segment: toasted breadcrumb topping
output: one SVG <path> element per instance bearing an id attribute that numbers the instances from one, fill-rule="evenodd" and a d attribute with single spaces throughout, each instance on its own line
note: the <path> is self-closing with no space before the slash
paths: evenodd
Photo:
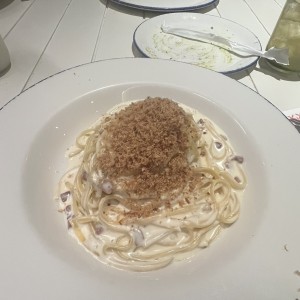
<path id="1" fill-rule="evenodd" d="M 112 116 L 104 129 L 105 133 L 105 148 L 102 152 L 97 161 L 99 167 L 106 176 L 112 179 L 121 178 L 127 178 L 123 183 L 126 191 L 137 196 L 149 196 L 158 198 L 164 193 L 177 189 L 183 188 L 187 181 L 190 174 L 188 155 L 192 144 L 195 144 L 200 138 L 200 134 L 191 115 L 187 114 L 178 104 L 171 100 L 163 98 L 148 98 L 143 101 L 134 102 L 124 109 Z"/>

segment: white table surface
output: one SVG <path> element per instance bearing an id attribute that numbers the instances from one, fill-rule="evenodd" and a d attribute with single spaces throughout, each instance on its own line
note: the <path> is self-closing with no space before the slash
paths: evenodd
<path id="1" fill-rule="evenodd" d="M 135 57 L 135 52 L 132 43 L 134 30 L 141 22 L 159 14 L 122 7 L 105 0 L 30 0 L 26 1 L 16 0 L 0 10 L 0 34 L 8 48 L 11 58 L 12 65 L 10 70 L 0 78 L 0 108 L 25 89 L 47 77 L 68 68 L 93 61 L 124 57 Z M 221 0 L 216 4 L 204 10 L 195 11 L 199 13 L 215 15 L 234 21 L 248 28 L 260 39 L 263 49 L 265 47 L 279 16 L 285 1 L 281 0 Z M 263 96 L 280 109 L 284 111 L 300 107 L 300 75 L 295 75 L 290 78 L 286 78 L 258 63 L 254 70 L 247 70 L 237 75 L 230 76 L 248 86 Z"/>

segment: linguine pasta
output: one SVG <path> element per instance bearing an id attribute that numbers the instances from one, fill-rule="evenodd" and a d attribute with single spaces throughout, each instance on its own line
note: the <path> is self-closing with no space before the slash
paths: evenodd
<path id="1" fill-rule="evenodd" d="M 207 247 L 219 234 L 222 230 L 235 222 L 240 215 L 240 196 L 246 185 L 246 178 L 242 168 L 243 158 L 235 154 L 225 135 L 212 122 L 195 110 L 168 99 L 148 98 L 144 100 L 121 104 L 103 116 L 91 127 L 80 134 L 68 155 L 73 165 L 61 179 L 57 198 L 60 210 L 65 212 L 68 228 L 80 244 L 102 262 L 117 268 L 136 271 L 148 271 L 165 267 L 173 261 L 189 256 L 195 249 Z"/>

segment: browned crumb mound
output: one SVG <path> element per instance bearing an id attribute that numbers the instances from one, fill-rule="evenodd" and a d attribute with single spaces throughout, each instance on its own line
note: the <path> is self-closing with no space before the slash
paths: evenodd
<path id="1" fill-rule="evenodd" d="M 98 163 L 99 167 L 107 177 L 114 179 L 124 176 L 134 175 L 134 180 L 130 179 L 126 181 L 125 188 L 129 194 L 134 194 L 138 196 L 151 195 L 157 198 L 163 193 L 182 187 L 186 184 L 190 171 L 187 159 L 187 152 L 191 143 L 199 139 L 199 134 L 191 116 L 185 113 L 183 109 L 170 99 L 156 98 L 148 98 L 142 101 L 134 102 L 124 109 L 114 115 L 104 130 L 107 141 L 106 145 L 109 145 L 98 159 Z"/>

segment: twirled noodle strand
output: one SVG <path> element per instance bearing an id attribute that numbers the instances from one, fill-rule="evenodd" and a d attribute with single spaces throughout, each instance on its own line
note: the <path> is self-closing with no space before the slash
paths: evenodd
<path id="1" fill-rule="evenodd" d="M 163 188 L 161 192 L 136 192 L 134 182 L 138 170 L 107 176 L 107 170 L 99 165 L 99 157 L 103 157 L 108 149 L 113 150 L 113 144 L 110 127 L 118 113 L 129 105 L 122 104 L 121 106 L 113 109 L 114 113 L 105 115 L 91 128 L 83 131 L 76 140 L 75 149 L 70 150 L 70 157 L 77 165 L 69 170 L 61 179 L 59 186 L 60 204 L 66 215 L 70 230 L 81 244 L 100 261 L 118 268 L 136 271 L 148 271 L 165 267 L 173 261 L 190 255 L 194 249 L 206 247 L 217 237 L 222 230 L 235 222 L 240 216 L 240 193 L 246 188 L 247 180 L 242 167 L 243 158 L 235 155 L 233 149 L 225 136 L 213 122 L 188 107 L 183 106 L 187 119 L 183 122 L 190 122 L 185 132 L 176 132 L 182 136 L 187 135 L 186 140 L 188 144 L 186 161 L 188 165 L 185 181 L 181 181 L 178 187 L 168 190 Z M 174 148 L 160 165 L 138 171 L 143 177 L 143 172 L 155 172 L 153 187 L 156 181 L 155 176 L 169 176 L 169 168 L 185 162 L 177 157 L 180 152 Z M 109 151 L 109 160 L 101 159 L 109 168 L 112 161 L 116 161 L 117 156 Z M 144 127 L 140 129 L 137 124 L 133 126 L 138 139 Z M 140 181 L 148 188 L 153 183 Z M 174 114 L 180 116 L 182 108 Z M 194 119 L 190 116 L 194 112 Z M 133 191 L 129 190 L 132 185 Z M 153 112 L 147 110 L 148 114 Z"/>

